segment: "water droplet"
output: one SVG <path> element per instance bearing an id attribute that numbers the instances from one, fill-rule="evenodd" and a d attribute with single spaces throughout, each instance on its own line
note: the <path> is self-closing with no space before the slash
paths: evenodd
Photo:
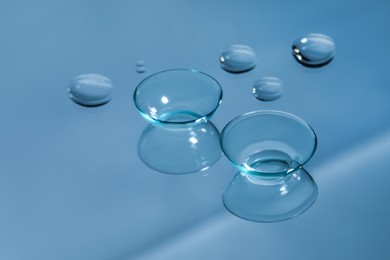
<path id="1" fill-rule="evenodd" d="M 279 78 L 273 77 L 264 77 L 261 79 L 256 81 L 253 86 L 253 96 L 258 99 L 264 101 L 272 101 L 277 99 L 281 97 L 284 91 L 283 85 L 281 80 Z"/>
<path id="2" fill-rule="evenodd" d="M 98 74 L 84 74 L 79 76 L 72 80 L 68 89 L 69 97 L 75 102 L 81 105 L 86 106 L 98 106 L 107 103 L 111 100 L 111 94 L 113 87 L 111 81 L 106 77 L 102 75 Z"/>
<path id="3" fill-rule="evenodd" d="M 295 40 L 292 45 L 293 53 L 294 57 L 303 65 L 309 67 L 319 67 L 327 64 L 334 58 L 335 52 L 335 44 L 332 38 L 326 35 L 317 33 L 311 33 Z"/>
<path id="4" fill-rule="evenodd" d="M 144 73 L 146 70 L 146 65 L 145 61 L 141 60 L 139 60 L 138 62 L 137 60 L 136 67 L 136 71 L 139 73 Z"/>
<path id="5" fill-rule="evenodd" d="M 248 46 L 244 45 L 231 45 L 230 48 L 222 52 L 220 56 L 220 64 L 222 68 L 226 71 L 233 73 L 240 73 L 252 70 L 257 64 L 256 54 L 252 48 Z"/>

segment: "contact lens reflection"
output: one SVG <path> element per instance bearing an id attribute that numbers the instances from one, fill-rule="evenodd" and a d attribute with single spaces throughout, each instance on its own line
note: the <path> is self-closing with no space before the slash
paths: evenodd
<path id="1" fill-rule="evenodd" d="M 226 208 L 233 214 L 244 219 L 257 222 L 277 222 L 293 218 L 299 215 L 311 207 L 317 198 L 318 188 L 314 180 L 307 171 L 301 168 L 288 175 L 282 179 L 265 179 L 264 177 L 237 173 L 233 179 L 223 192 L 223 202 Z"/>
<path id="2" fill-rule="evenodd" d="M 180 128 L 172 128 L 150 125 L 147 126 L 140 137 L 138 143 L 138 154 L 140 159 L 150 168 L 163 173 L 178 175 L 197 172 L 205 170 L 218 161 L 222 154 L 220 146 L 220 133 L 212 123 L 208 121 L 190 127 Z"/>

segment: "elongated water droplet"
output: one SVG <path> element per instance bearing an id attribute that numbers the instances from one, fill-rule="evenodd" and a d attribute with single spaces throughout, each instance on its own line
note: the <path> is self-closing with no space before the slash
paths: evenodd
<path id="1" fill-rule="evenodd" d="M 264 77 L 259 80 L 256 81 L 253 86 L 253 96 L 258 99 L 264 101 L 272 101 L 277 99 L 281 97 L 284 91 L 283 85 L 282 81 L 278 78 L 274 77 Z"/>
<path id="2" fill-rule="evenodd" d="M 302 65 L 309 67 L 319 67 L 327 64 L 334 58 L 335 52 L 335 44 L 332 38 L 326 35 L 317 33 L 311 33 L 295 40 L 292 45 L 293 55 Z"/>
<path id="3" fill-rule="evenodd" d="M 253 69 L 257 64 L 257 60 L 256 55 L 254 51 L 251 47 L 244 45 L 231 45 L 230 48 L 222 52 L 220 56 L 220 64 L 222 68 L 226 71 L 234 73 L 239 73 L 249 71 Z"/>
<path id="4" fill-rule="evenodd" d="M 136 71 L 139 73 L 144 73 L 146 70 L 146 65 L 145 61 L 141 60 L 139 60 L 138 62 L 137 60 L 136 67 Z"/>
<path id="5" fill-rule="evenodd" d="M 113 87 L 111 81 L 106 77 L 102 75 L 98 74 L 84 74 L 77 77 L 73 80 L 71 82 L 68 89 L 69 97 L 75 102 L 81 105 L 86 106 L 98 106 L 107 103 L 111 100 L 111 94 Z"/>

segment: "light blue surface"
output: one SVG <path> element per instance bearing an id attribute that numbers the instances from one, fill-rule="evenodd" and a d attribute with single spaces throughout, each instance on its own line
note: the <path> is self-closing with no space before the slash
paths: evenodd
<path id="1" fill-rule="evenodd" d="M 387 255 L 390 210 L 388 206 L 390 177 L 388 167 L 390 152 L 390 82 L 388 65 L 390 38 L 386 32 L 390 26 L 390 5 L 388 1 L 220 1 L 47 1 L 43 0 L 27 2 L 5 0 L 0 3 L 0 71 L 2 79 L 0 111 L 0 259 L 11 260 L 199 259 L 385 259 Z M 224 157 L 206 171 L 182 176 L 161 174 L 145 166 L 137 155 L 137 143 L 147 124 L 139 115 L 132 102 L 132 93 L 139 82 L 151 73 L 172 68 L 192 68 L 201 70 L 215 77 L 223 85 L 224 101 L 213 117 L 213 122 L 219 130 L 234 117 L 253 110 L 272 109 L 287 111 L 305 119 L 316 131 L 319 141 L 318 150 L 306 168 L 319 186 L 319 197 L 311 209 L 293 220 L 272 224 L 258 224 L 239 219 L 226 211 L 222 203 L 222 191 L 237 172 Z M 115 89 L 110 102 L 104 106 L 92 108 L 81 107 L 70 100 L 67 92 L 68 82 L 78 75 L 91 72 L 102 74 L 111 79 Z M 331 36 L 338 51 L 332 62 L 323 67 L 315 69 L 300 66 L 291 54 L 291 44 L 298 36 L 318 32 Z M 246 44 L 256 51 L 258 63 L 255 69 L 243 74 L 230 74 L 220 68 L 219 54 L 233 44 Z M 281 98 L 272 102 L 258 102 L 251 93 L 254 80 L 269 75 L 282 78 L 285 90 Z M 144 74 L 136 73 L 134 65 L 140 58 L 148 64 Z"/>

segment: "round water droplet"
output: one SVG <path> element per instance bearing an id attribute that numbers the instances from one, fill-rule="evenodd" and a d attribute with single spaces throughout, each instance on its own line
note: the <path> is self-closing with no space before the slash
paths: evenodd
<path id="1" fill-rule="evenodd" d="M 139 73 L 144 73 L 146 70 L 146 65 L 145 61 L 141 60 L 139 60 L 138 62 L 137 60 L 136 67 L 136 71 Z"/>
<path id="2" fill-rule="evenodd" d="M 264 77 L 261 79 L 256 81 L 253 86 L 253 96 L 258 99 L 264 101 L 272 101 L 277 99 L 281 97 L 284 91 L 283 85 L 281 80 L 279 78 L 273 77 Z"/>
<path id="3" fill-rule="evenodd" d="M 222 68 L 226 71 L 234 73 L 240 73 L 249 71 L 253 69 L 257 64 L 256 54 L 252 48 L 248 46 L 244 45 L 231 45 L 230 48 L 221 53 L 220 58 L 220 64 Z"/>
<path id="4" fill-rule="evenodd" d="M 111 100 L 111 94 L 113 87 L 111 81 L 106 77 L 102 75 L 98 74 L 84 74 L 79 76 L 72 80 L 68 89 L 69 97 L 75 102 L 81 105 L 86 106 L 98 106 L 107 103 Z"/>
<path id="5" fill-rule="evenodd" d="M 317 33 L 311 33 L 300 38 L 296 39 L 293 43 L 292 47 L 294 56 L 302 65 L 310 67 L 319 67 L 327 64 L 334 58 L 335 52 L 335 44 L 332 38 L 326 35 Z"/>

